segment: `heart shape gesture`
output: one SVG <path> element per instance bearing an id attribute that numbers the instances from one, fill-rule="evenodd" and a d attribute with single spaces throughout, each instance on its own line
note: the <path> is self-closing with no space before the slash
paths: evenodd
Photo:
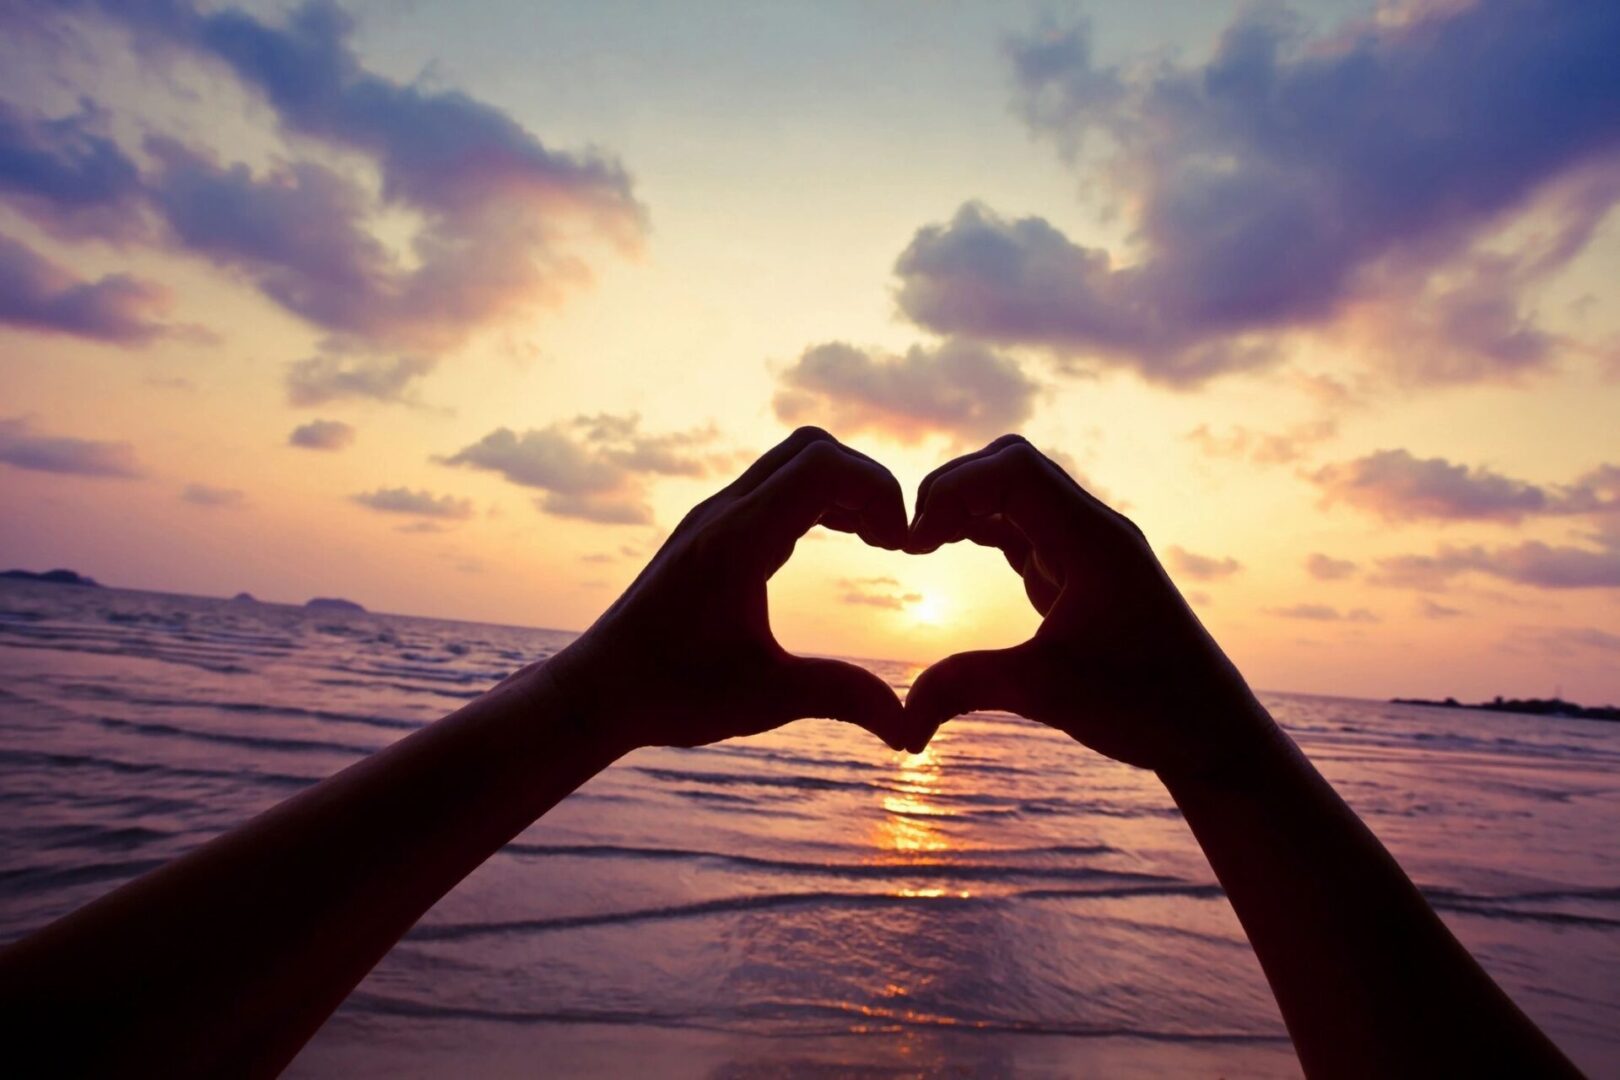
<path id="1" fill-rule="evenodd" d="M 956 654 L 933 665 L 915 680 L 905 707 L 924 740 L 949 717 L 979 709 L 1006 710 L 1051 725 L 1107 756 L 1164 773 L 1214 770 L 1274 738 L 1274 725 L 1164 572 L 1139 528 L 1098 500 L 1019 435 L 1007 435 L 934 471 L 921 483 L 906 551 L 920 555 L 961 539 L 1000 549 L 1044 621 L 1030 640 L 1013 648 Z"/>
<path id="2" fill-rule="evenodd" d="M 818 429 L 802 427 L 751 465 L 738 479 L 691 510 L 629 588 L 586 633 L 548 662 L 565 694 L 593 715 L 585 718 L 616 751 L 647 745 L 696 745 L 766 731 L 798 718 L 816 716 L 846 720 L 867 728 L 895 749 L 917 744 L 920 730 L 886 682 L 855 664 L 792 655 L 777 642 L 769 626 L 766 582 L 791 556 L 796 541 L 816 524 L 857 535 L 873 546 L 899 551 L 908 539 L 902 491 L 889 470 Z"/>
<path id="3" fill-rule="evenodd" d="M 621 598 L 550 666 L 573 702 L 590 703 L 592 728 L 619 751 L 645 745 L 697 745 L 766 730 L 807 715 L 832 717 L 860 724 L 894 747 L 920 751 L 945 719 L 975 709 L 1004 709 L 1053 725 L 1105 754 L 1136 765 L 1163 770 L 1202 769 L 1241 750 L 1242 734 L 1230 716 L 1261 712 L 1238 675 L 1180 597 L 1134 524 L 1099 502 L 1020 436 L 1009 435 L 943 466 L 923 481 L 909 530 L 899 485 L 887 469 L 816 428 L 802 428 L 764 455 L 731 484 L 692 510 Z M 798 538 L 816 524 L 855 534 L 871 545 L 920 555 L 963 539 L 1001 549 L 1045 621 L 1032 639 L 1014 648 L 957 654 L 930 667 L 916 681 L 904 706 L 882 680 L 851 663 L 794 656 L 777 643 L 769 625 L 765 583 L 788 559 Z"/>

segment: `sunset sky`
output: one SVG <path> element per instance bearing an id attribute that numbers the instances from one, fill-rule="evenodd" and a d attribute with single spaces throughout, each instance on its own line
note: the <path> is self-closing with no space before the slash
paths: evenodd
<path id="1" fill-rule="evenodd" d="M 73 567 L 117 586 L 287 601 L 345 595 L 375 610 L 578 630 L 613 599 L 684 511 L 799 423 L 818 423 L 890 466 L 909 492 L 930 468 L 1005 431 L 1020 430 L 1142 526 L 1196 610 L 1258 688 L 1361 695 L 1548 695 L 1620 701 L 1620 4 L 1496 0 L 1253 6 L 1219 3 L 449 3 L 201 4 L 186 0 L 70 0 L 0 5 L 0 567 Z M 790 648 L 919 661 L 1025 637 L 1036 620 L 998 554 L 959 547 L 912 559 L 817 529 L 772 585 L 773 623 Z"/>

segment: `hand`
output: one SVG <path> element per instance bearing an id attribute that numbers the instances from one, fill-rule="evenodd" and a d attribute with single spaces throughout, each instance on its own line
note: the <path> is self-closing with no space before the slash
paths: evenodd
<path id="1" fill-rule="evenodd" d="M 1057 465 L 1019 436 L 1009 435 L 941 467 L 922 481 L 907 551 L 921 555 L 962 538 L 1002 550 L 1044 622 L 1030 640 L 1013 648 L 957 654 L 931 666 L 915 680 L 905 706 L 925 736 L 954 715 L 981 709 L 1007 710 L 1056 727 L 1106 756 L 1163 773 L 1212 771 L 1274 737 L 1275 727 L 1236 671 L 1181 598 L 1136 526 L 1086 492 Z"/>
<path id="2" fill-rule="evenodd" d="M 794 656 L 777 644 L 768 622 L 766 581 L 789 559 L 798 538 L 817 524 L 856 534 L 871 545 L 898 550 L 906 539 L 905 509 L 899 485 L 888 470 L 817 428 L 801 428 L 750 466 L 735 482 L 692 509 L 632 585 L 585 634 L 546 664 L 567 697 L 623 751 L 646 745 L 694 746 L 772 729 L 797 718 L 816 716 L 851 721 L 870 730 L 898 750 L 911 737 L 909 722 L 893 690 L 875 675 L 850 663 Z"/>

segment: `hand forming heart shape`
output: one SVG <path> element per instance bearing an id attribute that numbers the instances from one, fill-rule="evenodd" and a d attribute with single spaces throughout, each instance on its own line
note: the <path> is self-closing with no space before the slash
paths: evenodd
<path id="1" fill-rule="evenodd" d="M 1204 769 L 1227 759 L 1272 728 L 1242 680 L 1181 598 L 1135 525 L 1096 499 L 1019 435 L 1007 435 L 932 472 L 919 487 L 916 518 L 907 528 L 900 486 L 888 470 L 818 429 L 803 427 L 755 462 L 740 478 L 690 512 L 631 586 L 592 628 L 550 662 L 575 702 L 590 702 L 602 736 L 623 749 L 644 745 L 695 745 L 763 731 L 803 716 L 829 716 L 865 726 L 896 748 L 920 751 L 941 723 L 965 711 L 1000 708 L 1049 724 L 1112 757 L 1159 771 Z M 921 555 L 962 539 L 1001 549 L 1044 621 L 1031 639 L 1012 648 L 954 654 L 918 676 L 904 705 L 881 679 L 852 663 L 795 656 L 778 645 L 769 626 L 765 582 L 789 559 L 797 539 L 816 524 L 857 535 L 871 545 Z"/>

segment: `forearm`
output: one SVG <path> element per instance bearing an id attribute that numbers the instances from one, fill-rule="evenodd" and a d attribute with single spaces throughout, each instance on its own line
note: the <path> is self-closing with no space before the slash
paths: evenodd
<path id="1" fill-rule="evenodd" d="M 187 856 L 110 894 L 0 954 L 0 1007 L 13 1031 L 58 1055 L 52 1070 L 115 1065 L 175 1073 L 275 1073 L 370 969 L 433 903 L 519 831 L 615 759 L 620 749 L 565 704 L 550 675 L 539 667 L 526 670 L 449 717 L 356 764 Z"/>
<path id="2" fill-rule="evenodd" d="M 1163 778 L 1227 893 L 1268 978 L 1305 1070 L 1312 1076 L 1345 1076 L 1495 1073 L 1521 1075 L 1575 1072 L 1560 1053 L 1490 979 L 1442 923 L 1389 853 L 1287 737 L 1273 726 L 1274 737 L 1240 765 L 1211 775 Z"/>

